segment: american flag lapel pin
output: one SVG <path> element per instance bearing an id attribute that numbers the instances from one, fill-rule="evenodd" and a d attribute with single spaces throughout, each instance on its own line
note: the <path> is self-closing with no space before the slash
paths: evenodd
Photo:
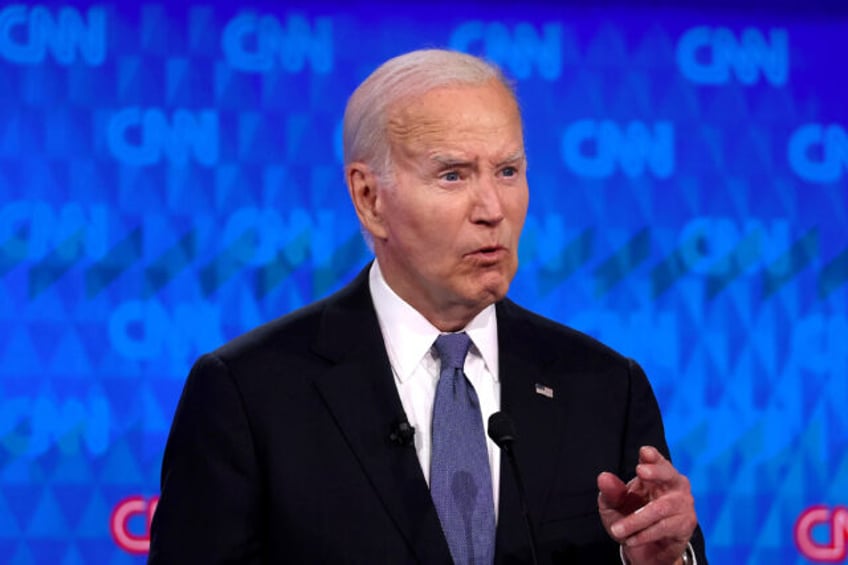
<path id="1" fill-rule="evenodd" d="M 540 395 L 544 396 L 548 398 L 553 398 L 554 394 L 554 390 L 552 388 L 539 383 L 535 383 L 535 392 Z"/>

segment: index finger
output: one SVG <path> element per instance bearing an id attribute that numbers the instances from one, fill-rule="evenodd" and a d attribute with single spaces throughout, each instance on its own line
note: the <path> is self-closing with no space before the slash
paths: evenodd
<path id="1" fill-rule="evenodd" d="M 682 476 L 668 459 L 665 458 L 657 449 L 650 446 L 645 446 L 640 449 L 640 456 L 639 463 L 636 467 L 636 473 L 642 480 L 657 483 L 667 483 L 672 484 L 678 481 Z"/>
<path id="2" fill-rule="evenodd" d="M 658 463 L 664 460 L 668 461 L 659 450 L 653 446 L 649 445 L 643 445 L 639 451 L 639 463 Z"/>

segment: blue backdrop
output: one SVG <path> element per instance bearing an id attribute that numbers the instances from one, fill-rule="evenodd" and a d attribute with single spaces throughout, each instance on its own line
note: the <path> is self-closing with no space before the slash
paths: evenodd
<path id="1" fill-rule="evenodd" d="M 6 4 L 0 7 L 0 563 L 140 563 L 144 558 L 164 442 L 181 388 L 193 359 L 239 333 L 327 294 L 345 282 L 370 259 L 343 186 L 339 128 L 346 98 L 360 80 L 391 55 L 425 46 L 447 46 L 491 58 L 516 80 L 525 117 L 532 197 L 512 297 L 537 311 L 595 335 L 644 364 L 660 401 L 675 462 L 691 479 L 710 556 L 715 563 L 805 563 L 813 559 L 845 562 L 848 526 L 848 140 L 848 5 L 758 8 L 750 2 L 689 2 L 672 7 L 649 2 L 551 6 L 545 2 L 480 5 L 459 0 L 407 6 L 308 4 Z"/>

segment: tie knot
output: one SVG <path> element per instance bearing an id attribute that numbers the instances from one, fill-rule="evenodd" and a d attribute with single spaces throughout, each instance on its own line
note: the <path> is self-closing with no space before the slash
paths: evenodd
<path id="1" fill-rule="evenodd" d="M 435 340 L 435 345 L 442 364 L 442 371 L 447 368 L 454 369 L 462 369 L 471 341 L 468 335 L 464 332 L 460 333 L 442 334 Z"/>

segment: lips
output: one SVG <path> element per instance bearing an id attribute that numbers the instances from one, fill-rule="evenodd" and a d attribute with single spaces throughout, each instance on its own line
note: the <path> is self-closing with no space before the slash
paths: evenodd
<path id="1" fill-rule="evenodd" d="M 491 246 L 486 246 L 478 248 L 467 254 L 467 257 L 486 262 L 497 262 L 508 254 L 507 248 L 500 245 L 493 245 Z"/>
<path id="2" fill-rule="evenodd" d="M 470 252 L 470 254 L 485 253 L 491 253 L 507 249 L 503 246 L 498 244 L 491 244 L 493 245 L 488 245 L 477 248 Z"/>

